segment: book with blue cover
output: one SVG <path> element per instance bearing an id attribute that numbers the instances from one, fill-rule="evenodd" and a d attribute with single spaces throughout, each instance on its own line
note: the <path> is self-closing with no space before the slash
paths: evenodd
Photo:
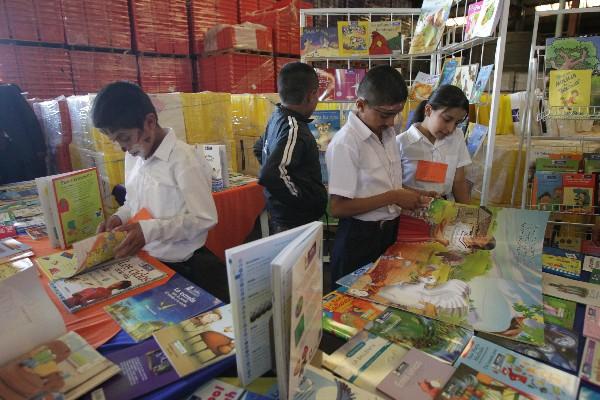
<path id="1" fill-rule="evenodd" d="M 477 79 L 474 86 L 473 90 L 471 94 L 470 101 L 471 104 L 479 104 L 481 96 L 485 88 L 493 70 L 494 65 L 487 65 L 481 67 L 477 76 Z"/>
<path id="2" fill-rule="evenodd" d="M 545 246 L 543 250 L 542 259 L 542 271 L 551 273 L 573 279 L 579 280 L 581 275 L 583 256 L 579 253 L 556 248 Z"/>
<path id="3" fill-rule="evenodd" d="M 536 171 L 534 176 L 533 193 L 531 204 L 542 210 L 550 211 L 554 210 L 558 210 L 563 199 L 563 183 L 562 174 L 560 173 L 544 171 Z"/>
<path id="4" fill-rule="evenodd" d="M 469 125 L 469 133 L 466 142 L 467 147 L 469 154 L 471 158 L 475 157 L 475 156 L 481 147 L 486 136 L 488 131 L 488 127 L 484 125 L 478 124 L 473 124 L 472 129 Z"/>
<path id="5" fill-rule="evenodd" d="M 135 341 L 139 341 L 149 338 L 156 331 L 170 325 L 176 324 L 184 320 L 212 309 L 222 304 L 220 300 L 177 273 L 165 284 L 107 306 L 105 309 Z"/>
<path id="6" fill-rule="evenodd" d="M 311 132 L 315 138 L 319 150 L 322 180 L 324 184 L 328 184 L 328 173 L 326 165 L 325 154 L 328 145 L 337 131 L 339 131 L 341 124 L 340 110 L 319 110 L 313 112 L 312 121 L 309 125 Z"/>

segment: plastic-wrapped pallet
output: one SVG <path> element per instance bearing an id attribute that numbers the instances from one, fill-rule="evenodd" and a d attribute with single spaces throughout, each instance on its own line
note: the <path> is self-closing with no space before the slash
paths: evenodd
<path id="1" fill-rule="evenodd" d="M 111 141 L 97 129 L 93 127 L 90 117 L 91 109 L 95 95 L 91 94 L 90 95 L 72 96 L 68 96 L 67 101 L 71 122 L 73 142 L 76 146 L 92 151 L 97 151 L 117 153 L 121 151 L 118 145 Z"/>
<path id="2" fill-rule="evenodd" d="M 71 171 L 71 163 L 69 157 L 69 150 L 68 146 L 72 139 L 70 120 L 65 96 L 61 96 L 55 99 L 36 103 L 34 107 L 39 118 L 46 139 L 48 163 L 48 173 L 51 174 L 63 173 Z"/>
<path id="3" fill-rule="evenodd" d="M 148 94 L 158 114 L 158 120 L 161 127 L 173 129 L 178 139 L 187 142 L 185 123 L 181 93 L 177 92 L 178 93 L 170 93 Z"/>
<path id="4" fill-rule="evenodd" d="M 268 52 L 273 52 L 272 33 L 272 29 L 263 25 L 246 22 L 246 23 L 234 25 L 220 24 L 213 27 L 208 30 L 204 39 L 204 52 L 211 52 L 219 50 L 235 49 L 238 50 L 252 50 Z"/>
<path id="5" fill-rule="evenodd" d="M 201 93 L 182 93 L 181 97 L 184 110 L 184 114 L 187 142 L 191 144 L 202 143 L 220 143 L 233 138 L 231 119 L 231 97 L 230 93 L 199 92 Z"/>
<path id="6" fill-rule="evenodd" d="M 267 123 L 277 103 L 279 103 L 279 97 L 277 93 L 265 93 L 263 94 L 236 94 L 232 95 L 232 118 L 233 128 L 235 136 L 259 137 L 263 134 Z"/>

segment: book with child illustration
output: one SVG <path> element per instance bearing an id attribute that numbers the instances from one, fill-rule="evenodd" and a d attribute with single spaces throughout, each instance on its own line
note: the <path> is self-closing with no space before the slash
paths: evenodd
<path id="1" fill-rule="evenodd" d="M 57 280 L 51 283 L 50 287 L 69 312 L 74 312 L 99 302 L 104 301 L 125 292 L 148 284 L 165 276 L 164 272 L 136 256 L 118 260 L 113 263 L 82 273 L 70 278 Z"/>
<path id="2" fill-rule="evenodd" d="M 592 70 L 551 70 L 549 74 L 550 78 L 548 91 L 549 95 L 548 106 L 558 108 L 554 113 L 575 112 L 581 114 L 589 112 L 585 109 L 590 105 L 591 95 L 591 80 Z"/>
<path id="3" fill-rule="evenodd" d="M 136 341 L 144 340 L 151 336 L 153 332 L 163 328 L 180 322 L 191 317 L 202 313 L 222 304 L 220 300 L 177 273 L 167 282 L 160 286 L 127 298 L 105 307 L 105 311 L 110 314 L 129 335 Z"/>
<path id="4" fill-rule="evenodd" d="M 563 181 L 561 173 L 544 171 L 536 171 L 534 177 L 532 188 L 531 205 L 541 210 L 550 211 L 554 210 L 558 211 L 563 201 Z"/>
<path id="5" fill-rule="evenodd" d="M 541 272 L 541 260 L 545 227 L 549 216 L 549 212 L 504 208 L 469 206 L 442 200 L 433 200 L 427 208 L 401 215 L 397 239 L 368 271 L 359 277 L 347 290 L 348 294 L 467 328 L 488 332 L 529 343 L 543 343 Z"/>
<path id="6" fill-rule="evenodd" d="M 595 197 L 595 191 L 596 179 L 595 174 L 563 174 L 562 178 L 563 180 L 563 207 L 570 212 L 592 214 Z"/>
<path id="7" fill-rule="evenodd" d="M 446 22 L 448 19 L 453 0 L 425 0 L 422 5 L 420 14 L 414 32 L 409 51 L 409 54 L 416 54 L 427 53 L 435 51 L 442 38 Z"/>
<path id="8" fill-rule="evenodd" d="M 231 306 L 228 304 L 183 321 L 177 324 L 163 328 L 153 334 L 154 338 L 179 376 L 183 377 L 228 357 L 234 356 L 236 352 L 236 341 L 234 336 L 233 321 Z"/>
<path id="9" fill-rule="evenodd" d="M 52 398 L 59 398 L 67 400 L 73 400 L 79 398 L 92 389 L 120 372 L 120 368 L 99 353 L 75 332 L 69 332 L 57 338 L 35 347 L 26 353 L 8 362 L 0 367 L 0 375 L 3 383 L 0 387 L 0 397 L 4 399 L 43 399 L 52 393 Z M 26 397 L 15 397 L 15 393 L 27 393 Z"/>

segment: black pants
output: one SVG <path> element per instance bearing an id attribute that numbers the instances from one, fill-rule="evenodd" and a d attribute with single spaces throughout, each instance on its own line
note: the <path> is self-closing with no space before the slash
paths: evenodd
<path id="1" fill-rule="evenodd" d="M 229 294 L 227 274 L 225 265 L 209 250 L 205 247 L 202 247 L 194 252 L 194 253 L 187 261 L 181 262 L 165 262 L 165 264 L 183 276 L 211 294 L 226 303 L 230 302 Z"/>
<path id="2" fill-rule="evenodd" d="M 334 242 L 330 265 L 333 282 L 361 267 L 378 259 L 385 251 L 390 246 L 395 242 L 397 233 L 398 223 L 398 218 L 388 221 L 363 221 L 352 218 L 340 218 L 339 223 Z"/>

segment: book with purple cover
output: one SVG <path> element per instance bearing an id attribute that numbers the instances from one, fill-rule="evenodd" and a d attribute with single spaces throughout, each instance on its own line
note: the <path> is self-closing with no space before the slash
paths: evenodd
<path id="1" fill-rule="evenodd" d="M 366 74 L 366 69 L 335 69 L 335 87 L 334 100 L 355 100 L 357 96 L 357 92 L 358 86 Z"/>

